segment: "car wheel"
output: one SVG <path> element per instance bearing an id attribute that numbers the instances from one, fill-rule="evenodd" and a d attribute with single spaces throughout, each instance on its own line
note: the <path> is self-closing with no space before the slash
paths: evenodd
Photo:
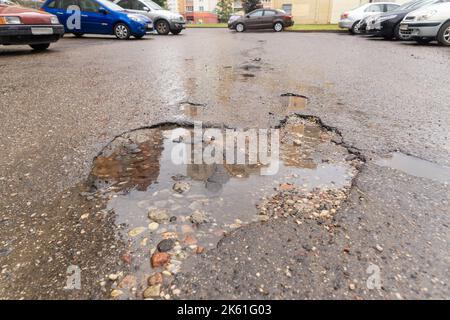
<path id="1" fill-rule="evenodd" d="M 360 34 L 361 32 L 359 28 L 359 23 L 360 21 L 359 20 L 355 22 L 349 30 L 350 33 L 353 34 Z"/>
<path id="2" fill-rule="evenodd" d="M 238 23 L 235 28 L 237 32 L 241 32 L 245 31 L 245 27 L 244 24 L 240 23 Z"/>
<path id="3" fill-rule="evenodd" d="M 82 37 L 84 34 L 85 33 L 73 33 L 74 36 L 78 38 Z"/>
<path id="4" fill-rule="evenodd" d="M 174 35 L 179 35 L 177 34 L 181 33 L 182 30 L 180 29 L 176 30 L 171 30 L 171 33 Z"/>
<path id="5" fill-rule="evenodd" d="M 163 35 L 167 35 L 170 31 L 170 27 L 167 21 L 163 20 L 159 20 L 156 24 L 156 30 L 158 34 Z"/>
<path id="6" fill-rule="evenodd" d="M 43 44 L 33 44 L 29 46 L 36 51 L 43 51 L 49 48 L 50 44 L 51 43 L 47 43 Z"/>
<path id="7" fill-rule="evenodd" d="M 126 24 L 122 23 L 117 23 L 114 28 L 114 34 L 117 38 L 121 40 L 125 40 L 130 38 L 131 34 L 129 27 Z"/>
<path id="8" fill-rule="evenodd" d="M 446 46 L 450 46 L 450 22 L 448 22 L 444 24 L 439 31 L 437 37 L 438 42 L 442 45 Z"/>
<path id="9" fill-rule="evenodd" d="M 283 31 L 284 27 L 282 23 L 280 22 L 276 22 L 273 27 L 274 31 L 279 32 Z"/>
<path id="10" fill-rule="evenodd" d="M 415 39 L 417 43 L 421 44 L 423 45 L 428 44 L 433 40 L 429 38 L 418 38 L 416 39 Z"/>

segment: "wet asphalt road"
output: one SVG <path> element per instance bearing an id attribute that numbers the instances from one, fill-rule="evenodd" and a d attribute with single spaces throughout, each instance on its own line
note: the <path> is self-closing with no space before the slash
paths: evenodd
<path id="1" fill-rule="evenodd" d="M 396 150 L 442 165 L 450 165 L 450 104 L 448 99 L 450 50 L 442 47 L 380 41 L 338 34 L 313 34 L 260 32 L 237 34 L 223 30 L 188 30 L 179 36 L 157 37 L 123 42 L 110 38 L 89 37 L 84 39 L 64 38 L 45 53 L 32 53 L 25 47 L 0 47 L 1 96 L 0 177 L 1 204 L 0 235 L 1 255 L 0 298 L 101 298 L 107 295 L 89 280 L 81 291 L 71 292 L 63 289 L 66 266 L 78 260 L 88 280 L 113 271 L 121 244 L 116 243 L 110 221 L 97 216 L 99 223 L 82 226 L 71 211 L 79 201 L 77 185 L 86 179 L 94 158 L 113 137 L 127 130 L 157 123 L 181 121 L 179 104 L 184 101 L 207 104 L 201 118 L 207 122 L 234 127 L 266 127 L 276 125 L 284 116 L 279 96 L 288 92 L 304 94 L 310 98 L 309 107 L 302 113 L 318 116 L 325 125 L 338 129 L 346 145 L 351 146 L 367 159 L 355 183 L 345 207 L 337 213 L 333 223 L 338 230 L 331 236 L 321 224 L 302 223 L 298 225 L 286 218 L 242 228 L 228 236 L 213 250 L 195 260 L 195 272 L 177 279 L 183 298 L 449 298 L 449 186 L 429 179 L 415 177 L 374 164 L 371 160 Z M 381 268 L 382 290 L 366 290 L 367 268 L 371 262 Z"/>

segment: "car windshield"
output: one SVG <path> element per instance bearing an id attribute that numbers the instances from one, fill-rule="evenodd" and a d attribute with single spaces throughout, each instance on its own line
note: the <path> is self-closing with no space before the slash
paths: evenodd
<path id="1" fill-rule="evenodd" d="M 159 5 L 152 1 L 148 0 L 146 0 L 142 1 L 146 4 L 146 6 L 150 8 L 150 9 L 157 10 L 163 10 Z"/>
<path id="2" fill-rule="evenodd" d="M 431 4 L 438 1 L 436 0 L 421 0 L 417 1 L 417 0 L 415 1 L 411 1 L 404 4 L 400 6 L 394 10 L 392 11 L 399 11 L 417 8 L 428 4 Z"/>
<path id="3" fill-rule="evenodd" d="M 97 0 L 98 3 L 107 9 L 111 10 L 112 11 L 124 11 L 124 9 L 116 4 L 112 2 L 105 0 Z"/>

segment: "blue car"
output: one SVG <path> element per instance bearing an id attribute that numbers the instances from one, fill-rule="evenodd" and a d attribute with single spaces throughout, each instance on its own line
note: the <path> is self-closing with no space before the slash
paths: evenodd
<path id="1" fill-rule="evenodd" d="M 141 38 L 148 32 L 153 31 L 153 25 L 151 20 L 144 15 L 128 12 L 112 2 L 105 0 L 46 0 L 41 9 L 58 17 L 59 21 L 64 27 L 66 33 L 72 33 L 79 38 L 85 34 L 97 34 L 114 35 L 119 39 L 127 39 L 133 36 L 136 38 Z"/>

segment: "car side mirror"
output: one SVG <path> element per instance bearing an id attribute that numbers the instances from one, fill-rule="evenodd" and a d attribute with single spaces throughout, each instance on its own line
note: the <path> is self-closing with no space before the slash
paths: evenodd
<path id="1" fill-rule="evenodd" d="M 101 7 L 100 7 L 98 11 L 100 12 L 98 13 L 107 14 L 108 12 L 105 8 Z"/>
<path id="2" fill-rule="evenodd" d="M 246 15 L 246 18 L 250 18 L 250 15 Z"/>
<path id="3" fill-rule="evenodd" d="M 143 10 L 147 12 L 148 12 L 151 10 L 147 7 L 143 7 Z"/>

